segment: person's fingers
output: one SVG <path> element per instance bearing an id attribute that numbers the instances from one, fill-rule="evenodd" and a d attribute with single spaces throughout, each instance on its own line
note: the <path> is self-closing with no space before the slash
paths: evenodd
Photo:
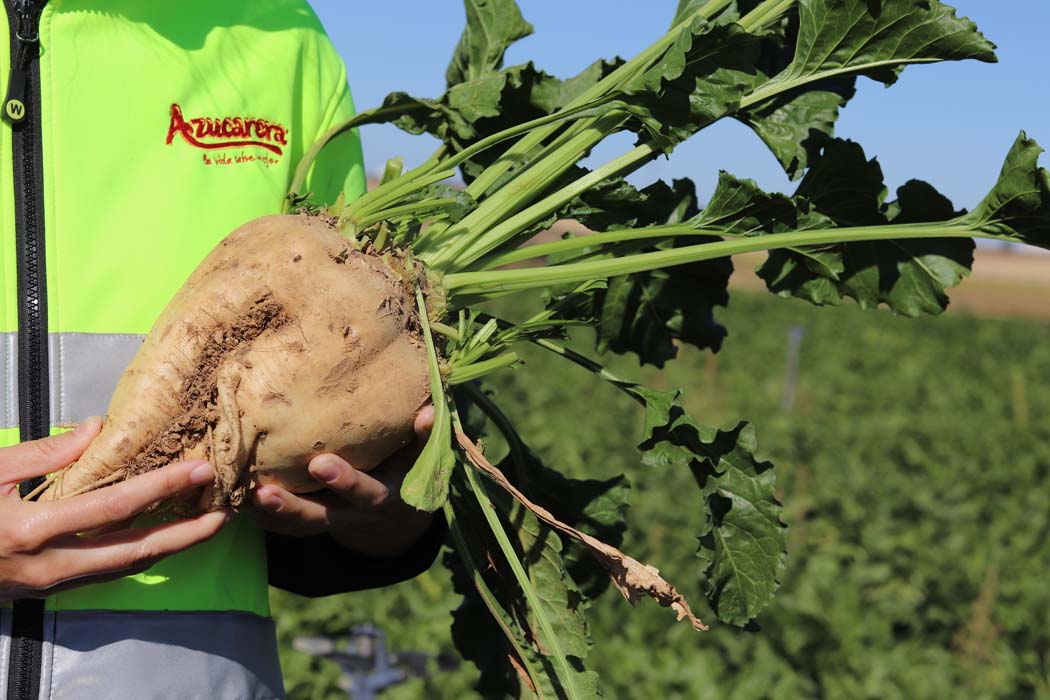
<path id="1" fill-rule="evenodd" d="M 60 535 L 81 533 L 105 528 L 126 521 L 151 506 L 189 489 L 211 483 L 214 478 L 214 470 L 208 462 L 191 461 L 175 463 L 134 477 L 123 482 L 70 498 L 36 504 L 32 518 L 35 529 L 49 539 Z"/>
<path id="2" fill-rule="evenodd" d="M 92 585 L 109 582 L 146 571 L 150 567 L 144 564 L 142 567 L 129 569 L 121 572 L 90 576 L 86 576 L 64 581 L 63 583 L 53 585 L 47 588 L 31 590 L 25 589 L 18 590 L 12 598 L 22 599 L 31 598 L 43 598 L 88 585 Z"/>
<path id="3" fill-rule="evenodd" d="M 28 584 L 34 589 L 51 593 L 64 584 L 82 585 L 84 577 L 107 577 L 114 578 L 142 571 L 163 558 L 209 539 L 219 532 L 228 519 L 227 512 L 209 512 L 192 519 L 176 521 L 151 527 L 128 530 L 99 536 L 74 538 L 70 543 L 53 545 L 42 555 L 35 558 L 34 569 L 25 572 Z"/>
<path id="4" fill-rule="evenodd" d="M 414 428 L 416 435 L 417 442 L 421 445 L 426 443 L 430 436 L 432 430 L 435 417 L 435 410 L 433 404 L 429 404 L 421 409 L 414 419 Z"/>
<path id="5" fill-rule="evenodd" d="M 0 449 L 0 482 L 7 484 L 16 484 L 27 479 L 45 475 L 65 467 L 77 460 L 102 428 L 102 418 L 92 417 L 79 424 L 75 429 L 56 435 Z"/>
<path id="6" fill-rule="evenodd" d="M 78 533 L 82 535 L 92 536 L 110 533 L 131 528 L 138 516 L 133 516 L 125 520 L 108 524 L 90 531 Z"/>
<path id="7" fill-rule="evenodd" d="M 344 460 L 333 454 L 321 454 L 312 459 L 308 467 L 309 472 L 315 479 L 348 503 L 356 507 L 371 508 L 385 504 L 389 496 L 389 490 L 384 484 L 368 474 L 357 470 Z"/>
<path id="8" fill-rule="evenodd" d="M 277 486 L 265 485 L 258 488 L 252 496 L 253 509 L 247 509 L 247 514 L 266 530 L 297 536 L 306 536 L 326 532 L 330 525 L 328 507 L 324 502 L 316 497 L 299 496 Z"/>

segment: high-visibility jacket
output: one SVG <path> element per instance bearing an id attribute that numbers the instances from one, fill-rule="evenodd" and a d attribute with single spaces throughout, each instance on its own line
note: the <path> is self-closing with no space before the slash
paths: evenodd
<path id="1" fill-rule="evenodd" d="M 254 217 L 278 212 L 300 156 L 326 128 L 353 113 L 344 66 L 305 0 L 182 0 L 178 3 L 124 0 L 2 0 L 10 32 L 0 31 L 0 89 L 7 89 L 0 138 L 0 446 L 33 439 L 103 412 L 117 379 L 160 311 L 205 254 L 228 232 Z M 265 533 L 237 519 L 212 541 L 164 560 L 145 573 L 52 596 L 41 605 L 23 601 L 0 608 L 0 700 L 131 699 L 269 700 L 283 696 L 272 621 L 268 617 Z M 320 201 L 332 201 L 340 190 L 355 197 L 365 186 L 358 135 L 349 133 L 325 150 L 307 185 Z"/>

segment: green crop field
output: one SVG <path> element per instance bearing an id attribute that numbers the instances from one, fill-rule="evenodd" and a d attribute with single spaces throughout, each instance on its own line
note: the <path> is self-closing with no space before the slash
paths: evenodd
<path id="1" fill-rule="evenodd" d="M 642 467 L 632 446 L 641 431 L 639 408 L 587 373 L 535 351 L 525 359 L 550 380 L 526 384 L 524 375 L 506 371 L 493 382 L 502 405 L 546 463 L 577 477 L 627 474 L 633 486 L 625 552 L 658 568 L 686 594 L 712 630 L 699 634 L 647 599 L 634 609 L 610 590 L 588 612 L 592 638 L 602 640 L 588 658 L 609 698 L 724 700 L 829 698 L 835 700 L 1050 699 L 1050 323 L 981 320 L 961 315 L 915 321 L 850 308 L 816 309 L 806 304 L 738 293 L 720 317 L 730 331 L 723 357 L 687 350 L 661 374 L 639 368 L 627 357 L 612 361 L 614 372 L 664 388 L 682 387 L 688 412 L 710 425 L 731 426 L 745 416 L 756 426 L 760 456 L 774 461 L 790 539 L 787 572 L 774 604 L 759 616 L 758 629 L 742 631 L 719 624 L 703 608 L 695 538 L 704 518 L 690 471 Z M 451 651 L 450 610 L 457 599 L 439 559 L 432 570 L 412 582 L 382 590 L 312 601 L 274 592 L 289 697 L 297 699 L 346 697 L 334 686 L 338 670 L 290 649 L 295 634 L 344 634 L 349 625 L 372 620 L 388 632 L 393 650 Z M 401 685 L 383 697 L 458 700 L 476 697 L 477 670 L 467 661 L 459 669 Z M 788 336 L 793 328 L 804 329 L 794 400 L 788 402 Z"/>

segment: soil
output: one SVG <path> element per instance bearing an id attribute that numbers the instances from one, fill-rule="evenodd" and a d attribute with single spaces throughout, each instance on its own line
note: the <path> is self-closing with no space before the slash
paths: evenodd
<path id="1" fill-rule="evenodd" d="M 972 274 L 956 288 L 948 291 L 950 302 L 948 313 L 973 315 L 984 318 L 1050 320 L 1050 254 L 1026 251 L 1011 252 L 1000 250 L 980 248 L 976 252 Z M 765 290 L 765 283 L 753 273 L 764 258 L 764 254 L 749 254 L 734 257 L 735 270 L 730 282 L 730 288 L 753 291 Z"/>
<path id="2" fill-rule="evenodd" d="M 290 318 L 281 305 L 267 295 L 254 301 L 249 309 L 232 325 L 203 328 L 198 331 L 213 337 L 213 342 L 206 344 L 191 375 L 182 383 L 186 388 L 177 399 L 184 412 L 171 423 L 168 428 L 125 465 L 125 472 L 128 477 L 156 469 L 179 459 L 211 435 L 219 419 L 218 404 L 217 372 L 225 359 L 247 347 L 266 330 L 279 328 L 290 322 Z M 243 493 L 238 497 L 232 491 L 245 491 L 234 486 L 231 493 L 215 493 L 212 498 L 219 503 L 237 505 L 243 498 Z M 212 458 L 211 448 L 205 447 L 205 458 Z"/>

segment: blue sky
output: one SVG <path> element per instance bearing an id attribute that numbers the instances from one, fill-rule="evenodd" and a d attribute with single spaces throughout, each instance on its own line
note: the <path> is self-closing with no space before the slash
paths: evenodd
<path id="1" fill-rule="evenodd" d="M 837 134 L 863 143 L 869 157 L 877 155 L 892 189 L 914 176 L 931 182 L 960 206 L 973 207 L 994 181 L 1007 150 L 1021 128 L 1050 148 L 1050 3 L 1045 0 L 956 0 L 959 15 L 969 16 L 999 48 L 999 64 L 968 62 L 909 67 L 897 84 L 888 89 L 865 79 L 840 119 Z M 377 105 L 389 91 L 402 90 L 420 96 L 439 96 L 444 90 L 443 73 L 466 20 L 459 0 L 384 2 L 310 0 L 348 66 L 349 82 L 360 110 Z M 676 0 L 518 0 L 525 16 L 536 28 L 535 34 L 517 43 L 508 54 L 508 65 L 532 60 L 547 72 L 567 78 L 599 57 L 634 55 L 662 34 L 673 12 Z M 703 200 L 710 193 L 720 168 L 753 179 L 769 190 L 792 191 L 792 187 L 762 143 L 745 127 L 725 119 L 681 146 L 670 158 L 650 165 L 631 178 L 641 185 L 657 178 L 691 177 L 697 184 Z M 424 159 L 437 143 L 427 137 L 411 137 L 385 125 L 362 129 L 367 166 L 377 173 L 387 158 L 402 154 L 410 165 Z M 596 152 L 596 157 L 615 155 L 629 145 L 627 137 Z"/>

